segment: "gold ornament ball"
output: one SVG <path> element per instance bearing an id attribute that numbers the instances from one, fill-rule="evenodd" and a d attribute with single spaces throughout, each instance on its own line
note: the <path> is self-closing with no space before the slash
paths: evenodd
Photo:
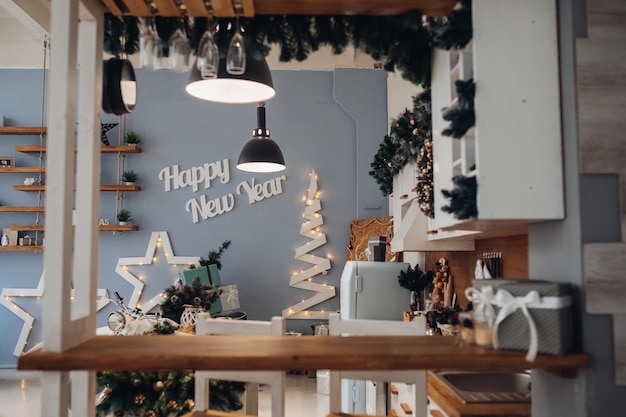
<path id="1" fill-rule="evenodd" d="M 193 400 L 191 399 L 186 399 L 183 404 L 184 408 L 190 410 L 194 408 L 195 404 Z"/>
<path id="2" fill-rule="evenodd" d="M 178 405 L 176 401 L 174 400 L 170 400 L 167 404 L 166 406 L 169 411 L 174 411 L 177 409 Z"/>
<path id="3" fill-rule="evenodd" d="M 159 392 L 163 390 L 164 386 L 164 383 L 161 381 L 156 381 L 153 385 L 153 389 L 155 392 Z"/>

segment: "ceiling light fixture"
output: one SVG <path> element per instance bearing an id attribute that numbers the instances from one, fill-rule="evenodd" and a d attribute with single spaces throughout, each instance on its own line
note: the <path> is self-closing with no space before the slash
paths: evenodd
<path id="1" fill-rule="evenodd" d="M 189 80 L 184 90 L 194 97 L 204 100 L 221 103 L 235 104 L 254 103 L 268 100 L 275 96 L 272 77 L 268 64 L 264 58 L 256 59 L 247 54 L 244 74 L 230 74 L 226 68 L 226 59 L 220 58 L 217 77 L 211 78 L 203 78 L 196 64 L 192 65 Z"/>
<path id="2" fill-rule="evenodd" d="M 112 58 L 104 62 L 103 71 L 102 107 L 105 112 L 110 114 L 121 115 L 128 113 L 132 113 L 135 107 L 137 98 L 137 87 L 134 69 L 129 60 L 116 58 Z"/>
<path id="3" fill-rule="evenodd" d="M 258 127 L 253 132 L 253 138 L 247 142 L 240 154 L 238 161 L 237 168 L 243 171 L 252 172 L 277 172 L 286 169 L 283 155 L 278 145 L 270 137 L 270 131 L 266 127 L 265 102 L 260 102 L 257 108 L 257 117 Z"/>

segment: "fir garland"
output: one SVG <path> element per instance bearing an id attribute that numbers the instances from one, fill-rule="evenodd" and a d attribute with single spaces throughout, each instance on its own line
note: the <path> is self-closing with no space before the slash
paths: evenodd
<path id="1" fill-rule="evenodd" d="M 476 86 L 472 78 L 468 80 L 457 80 L 455 83 L 457 94 L 457 103 L 447 108 L 443 109 L 442 119 L 450 122 L 450 126 L 442 131 L 442 135 L 449 136 L 458 139 L 462 138 L 469 129 L 475 125 L 475 114 L 474 101 Z"/>
<path id="2" fill-rule="evenodd" d="M 420 151 L 417 161 L 417 186 L 416 197 L 421 211 L 430 218 L 434 218 L 434 196 L 433 191 L 434 187 L 433 182 L 434 178 L 433 171 L 433 148 L 432 139 L 427 139 Z"/>
<path id="3" fill-rule="evenodd" d="M 461 175 L 457 175 L 452 179 L 455 186 L 452 190 L 442 190 L 442 193 L 445 197 L 450 199 L 450 205 L 441 207 L 443 211 L 453 214 L 456 219 L 463 220 L 477 218 L 478 214 L 477 203 L 477 181 L 475 176 L 467 177 Z"/>
<path id="4" fill-rule="evenodd" d="M 340 54 L 350 44 L 365 51 L 375 59 L 383 62 L 384 69 L 388 71 L 398 70 L 405 79 L 418 85 L 430 83 L 431 54 L 431 35 L 423 23 L 422 15 L 416 12 L 395 16 L 313 16 L 291 15 L 261 15 L 246 19 L 240 19 L 240 24 L 245 30 L 246 50 L 256 58 L 268 55 L 271 44 L 280 47 L 279 61 L 284 62 L 305 60 L 321 46 L 328 45 L 335 54 Z M 123 52 L 129 54 L 137 52 L 140 21 L 136 18 L 122 18 L 106 13 L 105 18 L 105 51 L 116 56 Z M 143 19 L 144 27 L 154 28 L 164 45 L 168 45 L 170 39 L 176 28 L 181 27 L 188 36 L 192 50 L 196 50 L 200 37 L 209 24 L 206 18 L 185 19 L 158 17 L 151 19 Z M 235 18 L 216 18 L 213 22 L 218 29 L 214 36 L 221 55 L 225 56 L 235 25 Z"/>
<path id="5" fill-rule="evenodd" d="M 462 49 L 472 40 L 473 34 L 471 0 L 461 0 L 456 4 L 458 5 L 447 17 L 427 17 L 428 27 L 432 37 L 431 45 L 437 48 L 446 50 L 455 49 Z"/>
<path id="6" fill-rule="evenodd" d="M 194 410 L 194 388 L 195 380 L 193 371 L 161 372 L 116 372 L 104 371 L 97 373 L 96 381 L 100 389 L 96 396 L 96 409 L 106 414 L 113 413 L 116 417 L 131 416 L 137 416 L 168 417 L 172 415 L 179 416 Z M 245 383 L 216 380 L 210 380 L 210 400 L 211 408 L 224 411 L 233 411 L 241 409 L 243 405 L 240 398 L 245 389 Z"/>
<path id="7" fill-rule="evenodd" d="M 204 285 L 200 282 L 200 278 L 196 277 L 192 282 L 192 286 L 186 285 L 174 285 L 170 286 L 165 289 L 165 299 L 161 306 L 163 317 L 173 320 L 179 323 L 185 305 L 201 306 L 204 310 L 208 311 L 211 305 L 220 296 L 220 291 L 211 286 Z"/>
<path id="8" fill-rule="evenodd" d="M 392 142 L 390 135 L 386 135 L 379 146 L 379 150 L 374 156 L 374 160 L 370 165 L 372 169 L 368 174 L 373 177 L 379 185 L 379 188 L 385 197 L 393 192 L 393 178 L 399 171 L 401 167 L 395 162 L 396 154 L 399 148 L 399 144 Z"/>
<path id="9" fill-rule="evenodd" d="M 393 178 L 409 161 L 417 159 L 421 149 L 432 137 L 431 104 L 431 92 L 428 88 L 419 94 L 413 97 L 413 109 L 407 109 L 400 115 L 392 121 L 389 135 L 385 136 L 373 161 L 370 165 L 373 169 L 369 174 L 374 177 L 379 185 L 384 196 L 393 192 Z M 432 189 L 432 179 L 430 185 Z M 423 182 L 422 186 L 427 185 Z"/>
<path id="10" fill-rule="evenodd" d="M 206 266 L 216 264 L 219 271 L 222 268 L 221 257 L 225 251 L 229 248 L 231 244 L 231 240 L 225 240 L 220 246 L 217 250 L 213 250 L 208 253 L 208 259 L 201 258 L 199 262 L 201 266 Z"/>

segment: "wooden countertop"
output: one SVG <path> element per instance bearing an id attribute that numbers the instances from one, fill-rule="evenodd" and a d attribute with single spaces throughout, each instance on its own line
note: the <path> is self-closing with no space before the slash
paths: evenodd
<path id="1" fill-rule="evenodd" d="M 353 337 L 325 336 L 211 336 L 190 337 L 174 336 L 96 336 L 74 347 L 59 353 L 36 350 L 18 358 L 18 370 L 154 370 L 277 370 L 324 369 L 349 370 L 415 369 L 500 370 L 543 369 L 565 376 L 572 376 L 578 368 L 588 367 L 588 357 L 584 352 L 558 356 L 539 354 L 533 363 L 525 361 L 523 352 L 499 351 L 473 346 L 457 346 L 452 337 L 414 336 L 358 336 Z"/>
<path id="2" fill-rule="evenodd" d="M 508 402 L 466 403 L 458 397 L 438 378 L 432 372 L 427 373 L 428 389 L 428 397 L 438 405 L 450 417 L 490 416 L 531 416 L 531 402 L 520 403 Z"/>

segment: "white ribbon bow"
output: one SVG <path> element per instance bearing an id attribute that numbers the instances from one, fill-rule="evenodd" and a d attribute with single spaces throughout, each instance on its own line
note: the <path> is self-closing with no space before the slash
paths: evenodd
<path id="1" fill-rule="evenodd" d="M 482 313 L 489 322 L 489 323 L 493 323 L 495 317 L 495 311 L 492 305 L 495 301 L 493 289 L 491 286 L 483 286 L 480 290 L 472 287 L 466 288 L 465 293 L 465 297 L 473 303 L 473 310 L 477 313 Z"/>
<path id="2" fill-rule="evenodd" d="M 494 348 L 498 349 L 498 338 L 497 336 L 499 324 L 507 317 L 518 309 L 521 309 L 528 323 L 530 336 L 530 341 L 528 351 L 525 359 L 531 363 L 536 358 L 538 347 L 538 337 L 535 324 L 527 308 L 531 304 L 541 303 L 541 295 L 535 290 L 529 292 L 523 297 L 516 297 L 506 290 L 499 289 L 495 296 L 495 303 L 500 309 L 496 318 L 493 331 L 493 342 Z"/>
<path id="3" fill-rule="evenodd" d="M 230 287 L 226 292 L 226 302 L 229 303 L 236 301 L 236 297 L 238 297 L 238 289 L 235 287 Z"/>

